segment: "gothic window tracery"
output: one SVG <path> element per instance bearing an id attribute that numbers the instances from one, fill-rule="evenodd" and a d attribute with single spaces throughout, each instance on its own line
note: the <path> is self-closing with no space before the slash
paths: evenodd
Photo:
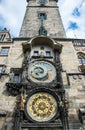
<path id="1" fill-rule="evenodd" d="M 79 64 L 81 65 L 85 65 L 85 54 L 81 53 L 79 53 L 78 56 Z"/>

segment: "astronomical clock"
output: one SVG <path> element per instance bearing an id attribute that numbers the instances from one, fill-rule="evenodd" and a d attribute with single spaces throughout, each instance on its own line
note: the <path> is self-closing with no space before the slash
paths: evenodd
<path id="1" fill-rule="evenodd" d="M 58 49 L 61 47 L 57 45 L 55 51 L 53 47 L 54 47 L 52 41 L 47 37 L 41 37 L 41 40 L 39 36 L 39 38 L 35 38 L 37 39 L 33 41 L 33 48 L 32 50 L 32 45 L 27 43 L 23 46 L 25 58 L 24 59 L 22 68 L 20 72 L 22 77 L 21 83 L 15 84 L 16 86 L 17 84 L 18 97 L 17 109 L 15 115 L 15 121 L 14 126 L 15 130 L 19 130 L 18 125 L 20 122 L 21 130 L 24 130 L 24 128 L 28 128 L 27 129 L 33 126 L 35 128 L 36 126 L 36 128 L 40 127 L 45 128 L 49 126 L 50 129 L 48 130 L 51 130 L 52 126 L 53 128 L 57 127 L 56 128 L 62 127 L 63 117 L 62 119 L 64 113 L 63 109 L 64 103 L 63 104 L 64 94 L 64 90 L 62 87 L 62 81 L 60 77 L 61 75 L 59 56 L 60 52 L 60 49 L 58 53 Z M 40 45 L 43 43 L 38 43 L 40 44 L 36 46 L 35 43 L 37 41 L 41 42 L 42 41 L 46 42 L 46 39 L 48 44 L 43 45 L 43 56 L 39 55 L 42 50 Z M 36 56 L 34 55 L 33 57 L 33 51 L 36 52 Z M 46 54 L 48 51 L 50 55 L 46 55 Z M 13 89 L 15 89 L 15 86 L 13 86 Z M 38 50 L 37 48 L 38 46 Z M 40 47 L 40 51 L 39 49 Z"/>
<path id="2" fill-rule="evenodd" d="M 55 59 L 59 59 L 55 57 L 52 47 L 52 43 L 51 43 L 49 43 L 49 47 L 46 45 L 43 46 L 43 57 L 41 57 L 40 52 L 42 51 L 40 46 L 39 48 L 39 45 L 36 46 L 36 45 L 34 46 L 35 43 L 33 41 L 33 49 L 31 53 L 29 53 L 27 51 L 27 56 L 25 52 L 25 58 L 29 56 L 30 57 L 29 60 L 27 59 L 26 66 L 23 67 L 26 73 L 26 77 L 23 79 L 26 79 L 27 84 L 27 90 L 26 88 L 25 93 L 22 93 L 22 96 L 21 101 L 22 101 L 21 105 L 21 109 L 24 113 L 23 115 L 27 121 L 27 122 L 31 123 L 30 122 L 34 124 L 32 125 L 39 127 L 43 127 L 43 124 L 46 128 L 46 124 L 50 125 L 51 127 L 51 123 L 55 123 L 57 127 L 60 124 L 62 126 L 61 112 L 61 106 L 60 106 L 62 103 L 61 94 L 62 92 L 60 91 L 61 87 L 62 86 L 57 85 L 57 80 L 59 77 L 60 76 L 57 68 L 59 67 L 57 66 L 56 65 L 56 61 L 53 60 Z M 36 56 L 34 55 L 33 57 L 33 51 L 36 52 Z M 50 52 L 48 53 L 51 54 L 46 56 L 46 52 Z M 38 46 L 38 50 L 40 48 L 40 49 L 38 52 L 37 47 L 37 46 Z M 49 39 L 47 37 L 46 40 L 48 39 L 49 42 Z M 51 44 L 51 48 L 50 45 L 50 44 Z M 39 44 L 41 44 L 40 42 Z M 27 45 L 26 46 L 27 48 Z M 25 60 L 26 62 L 26 59 Z M 25 94 L 27 95 L 24 95 Z"/>
<path id="3" fill-rule="evenodd" d="M 29 64 L 28 71 L 28 79 L 31 79 L 29 80 L 35 83 L 40 83 L 38 84 L 42 83 L 45 84 L 46 83 L 50 83 L 54 81 L 56 77 L 56 70 L 55 66 L 51 63 L 47 61 L 42 60 L 38 60 L 38 61 L 33 62 Z"/>
<path id="4" fill-rule="evenodd" d="M 27 118 L 34 122 L 40 122 L 38 123 L 42 122 L 46 123 L 44 122 L 50 122 L 55 119 L 56 116 L 57 118 L 58 114 L 58 107 L 59 99 L 57 95 L 55 93 L 53 96 L 53 92 L 50 91 L 46 89 L 40 88 L 42 89 L 35 90 L 29 95 L 31 96 L 28 96 L 25 106 L 25 110 Z"/>
<path id="5" fill-rule="evenodd" d="M 59 114 L 59 99 L 58 95 L 47 87 L 47 84 L 52 84 L 56 80 L 57 74 L 55 65 L 51 61 L 42 59 L 36 59 L 38 60 L 34 59 L 36 60 L 31 61 L 28 66 L 27 71 L 27 78 L 28 82 L 33 83 L 38 85 L 36 86 L 34 90 L 32 85 L 31 87 L 32 91 L 28 95 L 26 99 L 25 108 L 25 114 L 28 120 L 29 120 L 33 122 L 41 123 L 45 123 L 53 121 L 57 118 L 58 118 Z"/>

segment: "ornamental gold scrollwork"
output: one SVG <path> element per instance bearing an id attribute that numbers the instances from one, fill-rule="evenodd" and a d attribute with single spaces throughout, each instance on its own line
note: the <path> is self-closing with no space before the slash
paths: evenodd
<path id="1" fill-rule="evenodd" d="M 23 110 L 25 109 L 25 104 L 27 96 L 25 93 L 23 94 L 21 94 L 21 98 L 20 109 Z"/>
<path id="2" fill-rule="evenodd" d="M 27 112 L 29 115 L 33 120 L 41 122 L 50 120 L 51 119 L 55 116 L 57 109 L 57 103 L 54 97 L 48 93 L 44 93 L 40 92 L 38 93 L 37 93 L 31 96 L 28 101 L 27 104 Z"/>

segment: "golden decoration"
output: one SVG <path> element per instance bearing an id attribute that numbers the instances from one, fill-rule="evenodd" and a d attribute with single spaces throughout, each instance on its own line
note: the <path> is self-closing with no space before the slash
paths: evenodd
<path id="1" fill-rule="evenodd" d="M 21 100 L 20 109 L 23 110 L 24 110 L 25 106 L 26 99 L 27 97 L 26 93 L 22 94 L 21 95 Z"/>
<path id="2" fill-rule="evenodd" d="M 27 110 L 28 114 L 32 119 L 40 122 L 47 121 L 48 121 L 54 117 L 56 113 L 57 109 L 57 103 L 55 99 L 51 94 L 42 92 L 38 92 L 40 93 L 37 93 L 31 96 L 28 101 L 27 104 Z"/>

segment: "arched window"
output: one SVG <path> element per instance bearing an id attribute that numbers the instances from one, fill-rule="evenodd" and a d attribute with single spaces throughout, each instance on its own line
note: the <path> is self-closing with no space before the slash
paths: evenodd
<path id="1" fill-rule="evenodd" d="M 85 65 L 85 54 L 83 53 L 79 53 L 78 56 L 79 64 L 81 65 Z"/>

